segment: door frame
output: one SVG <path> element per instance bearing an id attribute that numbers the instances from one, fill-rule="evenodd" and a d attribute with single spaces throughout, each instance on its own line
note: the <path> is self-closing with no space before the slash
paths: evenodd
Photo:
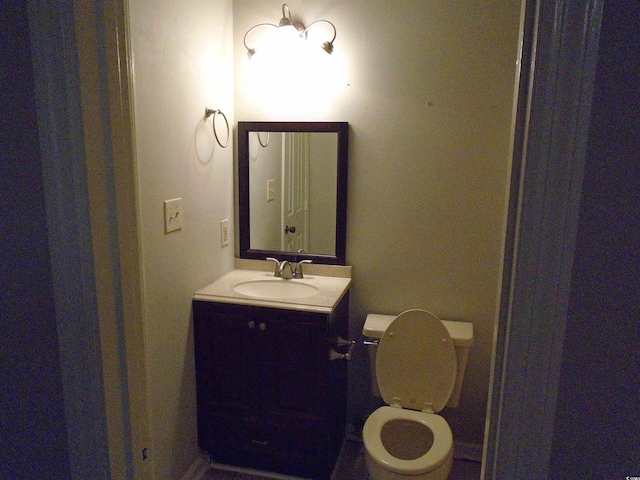
<path id="1" fill-rule="evenodd" d="M 603 0 L 561 1 L 523 1 L 521 20 L 520 59 L 513 133 L 513 163 L 505 241 L 499 314 L 496 323 L 483 457 L 482 479 L 514 479 L 547 478 L 552 446 L 558 386 L 582 183 L 603 5 Z"/>
<path id="2" fill-rule="evenodd" d="M 72 478 L 151 478 L 149 452 L 144 345 L 143 296 L 132 117 L 126 0 L 109 0 L 100 2 L 27 0 L 35 83 L 36 102 L 51 258 L 67 440 Z"/>

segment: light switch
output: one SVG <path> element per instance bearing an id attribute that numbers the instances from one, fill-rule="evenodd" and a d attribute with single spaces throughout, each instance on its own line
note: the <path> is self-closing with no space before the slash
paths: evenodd
<path id="1" fill-rule="evenodd" d="M 273 201 L 275 197 L 275 179 L 271 179 L 267 181 L 267 202 Z"/>
<path id="2" fill-rule="evenodd" d="M 169 233 L 178 230 L 182 229 L 182 211 L 181 198 L 175 198 L 175 199 L 164 201 L 165 232 L 165 233 Z"/>

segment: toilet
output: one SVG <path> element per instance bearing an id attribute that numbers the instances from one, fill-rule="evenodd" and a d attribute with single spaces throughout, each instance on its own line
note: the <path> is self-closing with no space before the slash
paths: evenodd
<path id="1" fill-rule="evenodd" d="M 424 310 L 409 310 L 397 316 L 368 314 L 363 330 L 371 361 L 373 395 L 381 396 L 387 405 L 379 408 L 370 415 L 362 429 L 366 463 L 370 480 L 439 480 L 448 478 L 453 460 L 453 435 L 445 419 L 437 414 L 444 406 L 457 407 L 470 347 L 473 343 L 473 325 L 468 322 L 441 320 L 433 314 Z"/>

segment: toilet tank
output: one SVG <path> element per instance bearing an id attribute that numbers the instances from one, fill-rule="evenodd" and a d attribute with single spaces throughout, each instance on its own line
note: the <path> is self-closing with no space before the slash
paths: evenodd
<path id="1" fill-rule="evenodd" d="M 457 370 L 456 381 L 450 397 L 446 405 L 448 407 L 457 407 L 459 402 L 464 375 L 466 368 L 470 347 L 474 344 L 473 328 L 473 324 L 469 322 L 446 320 L 441 320 L 451 336 L 455 350 L 457 362 Z M 393 315 L 373 314 L 368 314 L 363 328 L 363 333 L 368 349 L 370 364 L 372 392 L 374 396 L 381 397 L 377 382 L 375 361 L 378 342 L 390 324 L 397 316 Z"/>

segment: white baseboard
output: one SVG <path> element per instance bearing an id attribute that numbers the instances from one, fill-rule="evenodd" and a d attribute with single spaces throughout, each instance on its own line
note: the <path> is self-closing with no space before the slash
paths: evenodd
<path id="1" fill-rule="evenodd" d="M 303 478 L 269 472 L 265 472 L 258 470 L 213 463 L 208 463 L 206 456 L 199 456 L 194 461 L 185 474 L 181 478 L 180 480 L 201 480 L 205 473 L 211 469 L 247 474 L 276 480 L 310 480 Z"/>
<path id="2" fill-rule="evenodd" d="M 481 463 L 482 461 L 483 448 L 483 444 L 479 444 L 463 442 L 454 441 L 454 459 L 460 459 L 473 461 Z"/>
<path id="3" fill-rule="evenodd" d="M 267 479 L 280 480 L 311 480 L 304 478 L 298 477 L 282 474 L 272 472 L 268 472 L 249 468 L 232 466 L 223 464 L 211 463 L 210 466 L 216 470 L 220 470 L 239 473 L 253 476 Z"/>
<path id="4" fill-rule="evenodd" d="M 194 461 L 185 474 L 181 478 L 180 480 L 200 480 L 209 469 L 210 467 L 206 460 L 199 456 L 194 460 Z"/>

